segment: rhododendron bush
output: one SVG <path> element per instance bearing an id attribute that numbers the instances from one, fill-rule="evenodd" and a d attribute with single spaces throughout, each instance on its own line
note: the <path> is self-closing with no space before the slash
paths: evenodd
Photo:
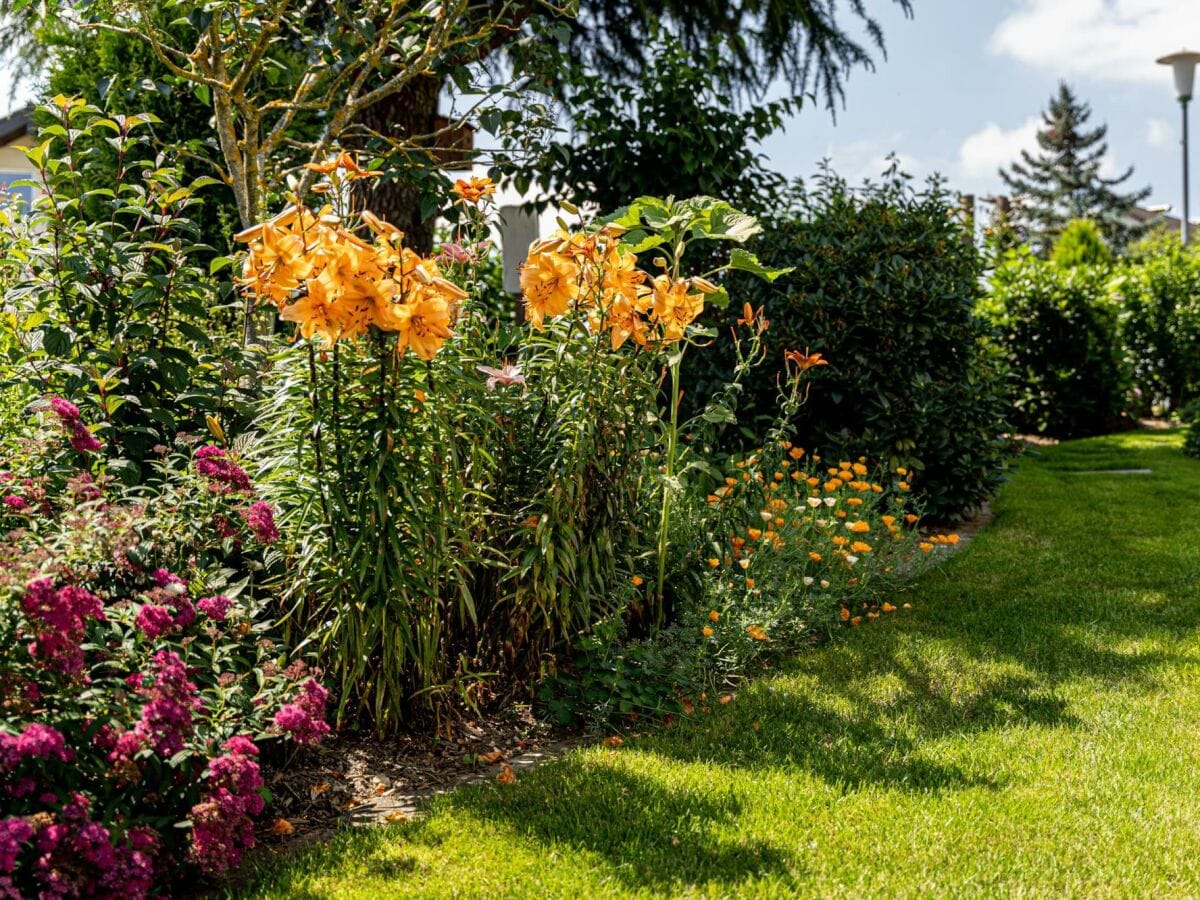
<path id="1" fill-rule="evenodd" d="M 131 493 L 102 473 L 102 443 L 69 400 L 56 396 L 33 405 L 40 422 L 15 458 L 0 464 L 0 639 L 6 648 L 0 664 L 0 896 L 143 896 L 190 869 L 216 875 L 235 865 L 253 841 L 253 821 L 265 805 L 257 741 L 284 738 L 310 744 L 329 731 L 324 719 L 326 693 L 306 664 L 277 642 L 271 622 L 273 600 L 259 582 L 278 534 L 273 512 L 228 449 L 183 437 L 175 447 L 160 446 L 155 480 L 141 493 Z"/>

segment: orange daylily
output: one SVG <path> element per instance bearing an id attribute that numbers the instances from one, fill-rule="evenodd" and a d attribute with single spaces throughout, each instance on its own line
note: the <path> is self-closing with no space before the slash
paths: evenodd
<path id="1" fill-rule="evenodd" d="M 495 184 L 490 177 L 472 177 L 468 180 L 457 179 L 451 190 L 461 199 L 455 202 L 477 204 L 484 198 L 494 195 L 496 188 Z"/>

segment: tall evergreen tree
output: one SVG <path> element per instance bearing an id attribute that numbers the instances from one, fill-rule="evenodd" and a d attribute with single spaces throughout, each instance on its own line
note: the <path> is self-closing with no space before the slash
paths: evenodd
<path id="1" fill-rule="evenodd" d="M 1058 92 L 1043 115 L 1043 126 L 1036 135 L 1040 151 L 1037 155 L 1022 150 L 1021 161 L 1013 163 L 1009 171 L 1000 170 L 1000 175 L 1012 193 L 1015 217 L 1038 252 L 1046 252 L 1071 220 L 1085 218 L 1095 220 L 1111 246 L 1121 248 L 1143 228 L 1128 214 L 1151 193 L 1150 186 L 1124 194 L 1116 190 L 1133 176 L 1132 166 L 1116 177 L 1106 178 L 1100 174 L 1107 151 L 1107 124 L 1088 129 L 1087 124 L 1091 116 L 1090 106 L 1077 98 L 1065 82 L 1060 82 Z"/>

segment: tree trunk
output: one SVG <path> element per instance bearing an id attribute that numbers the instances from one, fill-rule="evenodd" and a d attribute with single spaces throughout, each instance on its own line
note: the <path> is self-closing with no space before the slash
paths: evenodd
<path id="1" fill-rule="evenodd" d="M 403 139 L 428 135 L 434 132 L 441 86 L 440 80 L 430 76 L 423 76 L 415 79 L 403 89 L 366 109 L 359 117 L 360 124 L 384 136 Z M 435 220 L 422 220 L 420 208 L 420 190 L 407 179 L 408 172 L 401 170 L 383 178 L 364 181 L 363 194 L 359 201 L 379 217 L 391 223 L 406 233 L 406 245 L 424 256 L 432 251 Z"/>

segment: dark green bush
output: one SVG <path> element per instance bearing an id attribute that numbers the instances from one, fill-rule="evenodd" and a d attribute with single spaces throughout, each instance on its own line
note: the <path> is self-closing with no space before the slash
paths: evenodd
<path id="1" fill-rule="evenodd" d="M 990 295 L 982 307 L 996 328 L 995 343 L 1013 373 L 1013 422 L 1019 430 L 1067 438 L 1098 434 L 1120 427 L 1125 419 L 1128 383 L 1117 328 L 1117 305 L 1110 292 L 1110 268 L 1083 266 L 1064 268 L 1038 260 L 1026 251 L 1011 255 L 994 273 Z"/>
<path id="2" fill-rule="evenodd" d="M 915 486 L 930 516 L 948 518 L 987 499 L 999 482 L 1007 451 L 1000 435 L 1006 430 L 1001 379 L 980 345 L 984 328 L 971 311 L 980 293 L 981 259 L 954 219 L 949 197 L 936 185 L 915 191 L 901 175 L 889 174 L 881 184 L 854 191 L 841 179 L 826 171 L 810 186 L 798 184 L 756 248 L 765 265 L 794 266 L 796 271 L 773 285 L 738 283 L 730 294 L 766 308 L 769 367 L 747 390 L 740 425 L 756 440 L 775 406 L 776 377 L 784 369 L 784 350 L 806 348 L 823 353 L 831 365 L 818 369 L 812 394 L 794 420 L 799 442 L 829 457 L 868 456 L 917 471 Z M 731 361 L 715 352 L 718 366 L 694 365 L 692 375 L 699 382 L 720 377 Z M 740 314 L 740 301 L 729 314 L 729 326 Z"/>
<path id="3" fill-rule="evenodd" d="M 1123 300 L 1120 322 L 1121 336 L 1142 410 L 1146 412 L 1176 410 L 1200 394 L 1200 257 L 1194 249 L 1185 249 L 1174 235 L 1144 245 L 1141 252 L 1124 267 L 1117 288 Z"/>
<path id="4" fill-rule="evenodd" d="M 1200 459 L 1200 421 L 1193 420 L 1188 429 L 1186 436 L 1184 447 L 1185 454 L 1192 457 Z"/>

